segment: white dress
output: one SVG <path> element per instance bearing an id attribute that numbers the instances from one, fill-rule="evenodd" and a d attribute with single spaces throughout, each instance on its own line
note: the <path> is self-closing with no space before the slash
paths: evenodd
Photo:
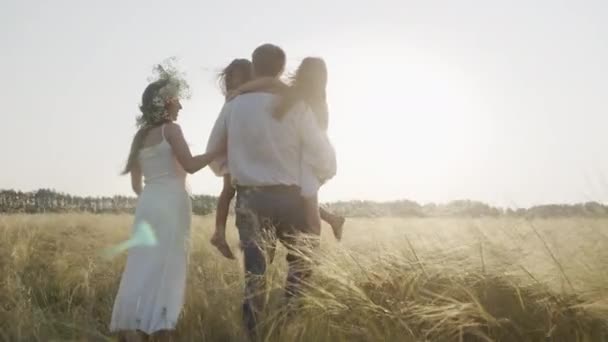
<path id="1" fill-rule="evenodd" d="M 145 180 L 145 186 L 138 200 L 133 228 L 133 236 L 141 235 L 138 230 L 150 228 L 156 243 L 137 244 L 129 249 L 126 265 L 114 304 L 110 328 L 112 332 L 128 330 L 139 330 L 149 334 L 162 330 L 174 330 L 183 305 L 186 279 L 191 219 L 191 200 L 186 184 L 186 173 L 176 159 L 169 144 L 164 138 L 164 125 L 161 129 L 163 139 L 161 143 L 141 150 L 138 156 Z"/>

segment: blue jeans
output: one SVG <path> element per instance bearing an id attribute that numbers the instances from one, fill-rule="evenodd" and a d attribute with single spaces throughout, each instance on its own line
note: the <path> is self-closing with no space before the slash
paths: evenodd
<path id="1" fill-rule="evenodd" d="M 265 281 L 265 273 L 268 263 L 272 261 L 277 240 L 281 242 L 287 249 L 288 274 L 286 284 L 286 295 L 288 299 L 298 294 L 301 289 L 301 282 L 311 274 L 310 246 L 307 242 L 307 229 L 304 203 L 298 188 L 275 187 L 269 188 L 237 188 L 236 215 L 236 223 L 239 233 L 241 245 L 244 254 L 245 278 L 245 293 L 243 305 L 243 319 L 248 332 L 253 339 L 257 336 L 256 332 L 260 314 L 264 306 L 266 286 Z"/>

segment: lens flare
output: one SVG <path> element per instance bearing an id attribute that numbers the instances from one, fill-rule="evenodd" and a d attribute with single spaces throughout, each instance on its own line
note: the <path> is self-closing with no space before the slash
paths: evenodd
<path id="1" fill-rule="evenodd" d="M 106 258 L 112 258 L 126 250 L 133 247 L 140 246 L 156 246 L 158 242 L 156 235 L 150 224 L 144 221 L 135 223 L 135 228 L 131 238 L 116 245 L 105 249 L 102 252 L 102 256 Z"/>

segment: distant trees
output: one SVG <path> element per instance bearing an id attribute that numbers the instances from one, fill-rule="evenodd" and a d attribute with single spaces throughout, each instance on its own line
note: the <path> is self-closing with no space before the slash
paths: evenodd
<path id="1" fill-rule="evenodd" d="M 329 209 L 339 214 L 347 216 L 372 217 L 390 216 L 407 217 L 504 217 L 540 218 L 563 217 L 608 217 L 608 206 L 595 202 L 590 202 L 578 204 L 563 204 L 557 205 L 553 204 L 537 206 L 529 208 L 498 208 L 479 201 L 461 200 L 452 201 L 445 204 L 439 204 L 431 203 L 423 205 L 407 200 L 386 202 L 362 201 L 335 202 L 327 205 Z"/>
<path id="2" fill-rule="evenodd" d="M 526 210 L 526 216 L 547 218 L 550 217 L 586 216 L 587 217 L 608 216 L 608 207 L 598 202 L 588 202 L 586 203 L 574 204 L 572 205 L 556 204 L 536 206 L 530 208 Z"/>
<path id="3" fill-rule="evenodd" d="M 445 204 L 439 204 L 431 203 L 423 205 L 410 200 L 405 200 L 382 202 L 356 200 L 330 203 L 326 206 L 335 213 L 352 217 L 380 217 L 384 216 L 411 217 L 495 217 L 503 216 L 535 218 L 568 217 L 574 216 L 583 217 L 608 217 L 608 206 L 595 202 L 591 202 L 576 204 L 554 204 L 535 206 L 528 208 L 506 209 L 494 207 L 480 201 L 462 200 L 452 201 Z M 109 213 L 132 213 L 138 200 L 133 197 L 122 196 L 104 197 L 81 197 L 57 192 L 50 189 L 41 189 L 33 192 L 24 192 L 12 190 L 0 190 L 0 213 L 51 213 L 74 212 Z M 215 210 L 217 198 L 213 196 L 203 195 L 192 196 L 193 213 L 197 215 L 206 215 L 211 213 Z"/>
<path id="4" fill-rule="evenodd" d="M 398 201 L 384 202 L 362 201 L 336 202 L 328 205 L 332 210 L 343 215 L 352 216 L 365 216 L 374 217 L 385 216 L 420 217 L 446 217 L 457 216 L 478 217 L 497 216 L 504 215 L 504 211 L 481 202 L 466 200 L 453 201 L 446 204 L 439 204 L 431 203 L 423 205 L 413 201 L 407 200 L 400 200 Z"/>
<path id="5" fill-rule="evenodd" d="M 110 213 L 132 213 L 137 203 L 137 199 L 133 197 L 122 196 L 104 197 L 82 197 L 61 193 L 48 189 L 42 189 L 32 192 L 24 192 L 12 190 L 0 190 L 0 213 L 50 213 L 73 212 Z M 214 210 L 216 201 L 215 197 L 209 196 L 193 196 L 193 213 L 200 215 L 205 215 L 210 213 Z"/>

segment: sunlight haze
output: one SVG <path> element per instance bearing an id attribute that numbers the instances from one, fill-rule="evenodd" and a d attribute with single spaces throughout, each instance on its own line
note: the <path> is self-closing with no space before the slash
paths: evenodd
<path id="1" fill-rule="evenodd" d="M 457 199 L 473 199 L 507 207 L 559 202 L 608 201 L 608 134 L 607 82 L 608 78 L 608 4 L 603 1 L 386 1 L 237 1 L 116 1 L 90 2 L 74 1 L 36 2 L 8 0 L 0 4 L 0 38 L 3 52 L 0 62 L 3 133 L 0 137 L 1 170 L 0 189 L 13 188 L 28 191 L 43 187 L 78 195 L 131 194 L 129 177 L 119 175 L 128 154 L 141 95 L 154 64 L 175 55 L 191 84 L 192 98 L 184 102 L 179 121 L 194 153 L 201 153 L 224 100 L 216 83 L 217 72 L 235 58 L 249 58 L 254 48 L 265 41 L 279 45 L 287 52 L 288 70 L 294 70 L 301 59 L 309 55 L 324 57 L 329 69 L 330 136 L 338 153 L 338 175 L 321 190 L 321 201 L 360 199 L 387 200 L 406 198 L 420 202 L 444 202 Z M 218 195 L 222 182 L 206 169 L 188 178 L 193 193 Z"/>

